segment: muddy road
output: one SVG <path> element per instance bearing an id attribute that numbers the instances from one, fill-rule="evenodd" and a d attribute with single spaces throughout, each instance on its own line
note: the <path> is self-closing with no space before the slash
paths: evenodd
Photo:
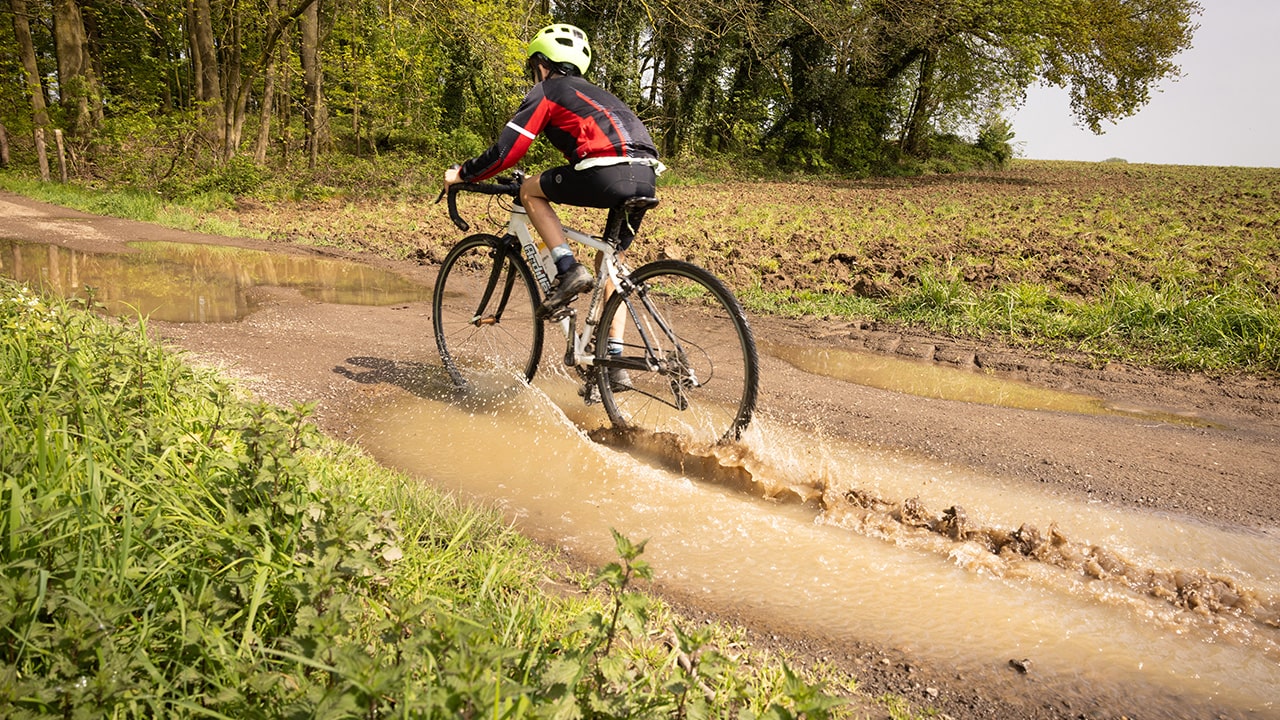
<path id="1" fill-rule="evenodd" d="M 853 670 L 868 695 L 892 692 L 952 717 L 1280 717 L 1280 706 L 1265 699 L 1272 666 L 1280 663 L 1280 558 L 1268 555 L 1280 542 L 1280 386 L 1275 380 L 1176 374 L 1119 365 L 1092 367 L 1081 358 L 1036 356 L 1006 348 L 858 323 L 752 318 L 763 355 L 759 435 L 745 454 L 807 454 L 806 442 L 825 448 L 823 469 L 790 475 L 755 493 L 742 528 L 764 516 L 809 512 L 800 522 L 848 531 L 867 542 L 934 557 L 966 577 L 997 575 L 1004 580 L 998 602 L 977 594 L 953 599 L 956 608 L 990 605 L 992 630 L 1023 605 L 1034 608 L 1043 586 L 1023 586 L 1027 573 L 993 569 L 990 557 L 1009 567 L 1033 564 L 1054 568 L 1073 589 L 1073 599 L 1123 594 L 1173 620 L 1152 634 L 1250 635 L 1254 650 L 1241 657 L 1206 653 L 1205 664 L 1258 663 L 1261 668 L 1239 682 L 1253 686 L 1243 699 L 1228 693 L 1182 689 L 1133 674 L 1106 686 L 1092 673 L 1051 672 L 1033 655 L 1004 657 L 997 642 L 978 662 L 956 660 L 961 649 L 938 653 L 891 633 L 838 633 L 767 604 L 727 603 L 682 584 L 677 571 L 657 588 L 694 617 L 722 616 L 750 627 L 755 638 L 807 661 L 836 663 Z M 317 424 L 336 437 L 367 445 L 379 458 L 395 454 L 373 441 L 371 419 L 434 395 L 429 386 L 440 368 L 431 338 L 429 302 L 412 290 L 381 301 L 318 296 L 273 278 L 237 271 L 236 313 L 191 323 L 151 319 L 150 329 L 196 362 L 221 367 L 272 403 L 315 402 Z M 29 243 L 43 243 L 44 275 L 71 279 L 69 265 L 88 278 L 99 258 L 138 251 L 129 242 L 180 242 L 316 255 L 249 241 L 206 236 L 84 214 L 0 194 L 0 241 L 11 241 L 0 261 L 3 274 L 33 272 Z M 1161 527 L 1198 528 L 1244 543 L 1222 553 L 1239 553 L 1235 576 L 1195 552 L 1165 564 L 1138 561 L 1084 539 L 1089 534 L 1056 517 L 1018 516 L 1040 500 L 1151 524 L 1145 540 L 1153 545 L 1204 544 L 1198 535 L 1157 536 Z M 347 257 L 422 288 L 430 288 L 435 268 L 428 264 Z M 775 455 L 733 465 L 757 487 L 782 464 Z M 836 455 L 889 458 L 868 473 L 847 472 Z M 903 465 L 932 468 L 918 487 L 885 479 Z M 914 578 L 882 571 L 880 595 L 892 598 Z M 1024 498 L 1001 510 L 965 484 L 971 476 L 996 496 Z M 774 539 L 775 546 L 830 542 L 792 531 Z M 864 606 L 872 600 L 838 590 L 824 603 Z M 870 382 L 862 365 L 889 362 L 889 380 Z M 543 539 L 584 562 L 595 561 L 549 533 Z M 584 412 L 547 389 L 545 395 L 571 418 Z M 956 384 L 949 390 L 909 380 L 937 374 Z M 693 482 L 721 483 L 724 475 L 712 469 Z M 566 435 L 553 441 L 573 453 L 577 441 Z M 517 443 L 519 415 L 509 431 L 502 442 Z M 441 420 L 420 432 L 435 435 L 448 425 Z M 885 623 L 927 622 L 886 614 Z M 636 449 L 604 447 L 607 452 L 636 454 Z M 866 585 L 868 577 L 844 577 L 850 584 Z M 946 586 L 945 573 L 931 581 Z"/>

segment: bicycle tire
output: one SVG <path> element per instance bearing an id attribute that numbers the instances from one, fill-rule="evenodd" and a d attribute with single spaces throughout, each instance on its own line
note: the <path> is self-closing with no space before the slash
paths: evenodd
<path id="1" fill-rule="evenodd" d="M 544 326 L 536 314 L 540 296 L 534 277 L 524 259 L 501 238 L 487 234 L 476 234 L 464 238 L 451 249 L 441 265 L 433 292 L 432 319 L 435 338 L 441 359 L 455 386 L 463 387 L 483 382 L 485 387 L 500 390 L 532 382 L 542 353 Z"/>
<path id="2" fill-rule="evenodd" d="M 758 356 L 752 330 L 739 302 L 730 290 L 710 272 L 694 264 L 676 260 L 660 260 L 644 265 L 628 276 L 624 291 L 613 293 L 605 305 L 595 339 L 598 391 L 613 426 L 679 434 L 694 440 L 716 443 L 738 440 L 754 414 L 758 391 Z M 621 356 L 608 356 L 610 320 L 620 310 L 627 315 Z M 608 370 L 612 367 L 626 368 L 631 380 L 628 386 L 613 387 Z M 662 360 L 664 367 L 653 370 L 652 359 Z"/>

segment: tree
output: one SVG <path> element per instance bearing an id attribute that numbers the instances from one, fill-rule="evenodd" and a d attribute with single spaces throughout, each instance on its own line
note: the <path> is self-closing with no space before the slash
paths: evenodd
<path id="1" fill-rule="evenodd" d="M 15 35 L 19 47 L 28 97 L 31 105 L 34 130 L 34 139 L 38 160 L 39 170 L 42 180 L 47 182 L 50 178 L 45 132 L 50 125 L 46 103 L 30 28 L 29 17 L 25 0 L 9 0 L 14 17 L 13 21 Z"/>
<path id="2" fill-rule="evenodd" d="M 226 134 L 226 118 L 224 113 L 220 66 L 215 41 L 212 6 L 210 0 L 188 0 L 187 21 L 196 86 L 195 99 L 203 105 L 208 124 L 208 140 L 216 146 L 220 146 Z"/>
<path id="3" fill-rule="evenodd" d="M 291 112 L 303 111 L 308 164 L 349 136 L 358 152 L 405 146 L 450 157 L 478 150 L 498 131 L 529 87 L 521 72 L 528 34 L 552 20 L 576 23 L 591 35 L 595 55 L 589 76 L 638 109 L 665 155 L 727 154 L 748 164 L 871 173 L 910 155 L 926 157 L 938 138 L 988 127 L 1036 81 L 1069 87 L 1076 119 L 1094 131 L 1142 107 L 1155 83 L 1178 74 L 1174 58 L 1191 43 L 1197 0 L 559 0 L 555 3 L 521 0 L 330 0 L 322 7 L 311 0 L 11 0 L 18 53 L 0 43 L 4 72 L 23 81 L 0 86 L 0 119 L 25 134 L 26 114 L 13 115 L 20 86 L 38 133 L 58 122 L 77 131 L 106 124 L 86 148 L 103 158 L 115 150 L 134 152 L 165 137 L 175 160 L 153 174 L 168 177 L 180 157 L 199 169 L 198 137 L 220 162 L 238 153 L 244 133 L 255 134 L 254 160 L 267 163 L 273 127 L 288 138 Z M 36 8 L 39 24 L 29 24 L 29 3 Z"/>
<path id="4" fill-rule="evenodd" d="M 1071 108 L 1075 116 L 1094 133 L 1100 134 L 1102 121 L 1114 121 L 1133 114 L 1149 101 L 1152 85 L 1160 80 L 1178 75 L 1179 69 L 1173 60 L 1177 54 L 1190 47 L 1197 26 L 1192 20 L 1203 10 L 1194 0 L 1069 0 L 1053 31 L 1057 44 L 1046 52 L 1043 76 L 1049 83 L 1070 89 Z"/>
<path id="5" fill-rule="evenodd" d="M 264 68 L 264 84 L 259 109 L 258 130 L 254 150 L 254 160 L 257 165 L 265 165 L 270 139 L 271 122 L 276 100 L 277 54 L 269 51 L 266 55 L 267 62 Z M 267 8 L 268 16 L 275 17 L 279 12 L 279 0 L 267 0 Z"/>
<path id="6" fill-rule="evenodd" d="M 63 107 L 67 120 L 67 129 L 73 137 L 87 134 L 102 121 L 102 108 L 100 92 L 90 57 L 88 40 L 80 7 L 76 0 L 53 0 L 54 33 L 57 51 L 59 104 Z"/>
<path id="7" fill-rule="evenodd" d="M 328 117 L 324 100 L 320 59 L 320 24 L 319 1 L 314 0 L 301 15 L 301 44 L 300 55 L 303 71 L 303 81 L 305 94 L 304 113 L 306 124 L 306 145 L 308 152 L 308 167 L 315 168 L 321 146 L 328 141 Z"/>
<path id="8" fill-rule="evenodd" d="M 911 69 L 914 73 L 900 78 L 913 92 L 902 126 L 901 145 L 909 153 L 922 154 L 926 137 L 942 113 L 950 112 L 972 122 L 1021 96 L 1036 78 L 1071 89 L 1072 111 L 1088 128 L 1099 133 L 1102 120 L 1117 120 L 1137 111 L 1149 98 L 1151 85 L 1178 72 L 1174 57 L 1189 46 L 1196 27 L 1191 20 L 1202 10 L 1195 0 L 897 0 L 881 0 L 867 7 L 876 17 L 889 75 Z"/>

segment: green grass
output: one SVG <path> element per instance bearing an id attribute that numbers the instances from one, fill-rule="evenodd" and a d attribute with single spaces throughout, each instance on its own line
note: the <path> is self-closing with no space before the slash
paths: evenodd
<path id="1" fill-rule="evenodd" d="M 772 656 L 740 649 L 741 634 L 728 627 L 686 624 L 636 587 L 650 575 L 639 544 L 617 536 L 618 560 L 591 578 L 573 576 L 587 592 L 567 599 L 536 591 L 553 566 L 546 552 L 511 530 L 496 513 L 462 503 L 379 466 L 356 449 L 324 439 L 305 419 L 305 409 L 285 410 L 249 401 L 212 372 L 191 368 L 147 338 L 145 326 L 114 323 L 0 280 L 0 626 L 0 717 L 495 717 L 829 717 L 846 706 Z M 852 696 L 853 681 L 832 674 L 833 687 Z"/>
<path id="2" fill-rule="evenodd" d="M 1023 284 L 978 291 L 959 281 L 924 272 L 917 288 L 886 304 L 883 315 L 886 319 L 964 335 L 999 336 L 1012 342 L 1052 348 L 1064 346 L 1102 358 L 1118 359 L 1182 370 L 1203 371 L 1245 370 L 1266 373 L 1280 372 L 1280 309 L 1239 284 L 1211 291 L 1171 283 L 1161 286 L 1129 280 L 1116 280 L 1096 299 L 1063 298 L 1039 286 Z"/>
<path id="3" fill-rule="evenodd" d="M 134 189 L 95 189 L 74 184 L 44 183 L 13 173 L 0 173 L 0 189 L 42 201 L 94 214 L 143 221 L 178 229 L 231 237 L 262 237 L 262 234 L 246 230 L 233 220 L 222 219 L 213 213 L 231 207 L 234 199 L 225 192 L 211 191 L 190 195 L 179 201 L 167 200 L 157 193 Z"/>
<path id="4" fill-rule="evenodd" d="M 1161 285 L 1118 279 L 1096 299 L 1067 298 L 1043 286 L 1023 283 L 979 290 L 946 273 L 925 268 L 914 287 L 887 299 L 862 298 L 839 292 L 804 291 L 766 292 L 754 287 L 741 293 L 744 304 L 750 312 L 797 316 L 867 318 L 900 325 L 923 327 L 935 332 L 972 337 L 996 337 L 1013 344 L 1038 347 L 1050 351 L 1065 348 L 1103 360 L 1119 360 L 1183 371 L 1280 373 L 1280 307 L 1239 283 L 1216 289 L 1198 289 L 1174 283 Z"/>

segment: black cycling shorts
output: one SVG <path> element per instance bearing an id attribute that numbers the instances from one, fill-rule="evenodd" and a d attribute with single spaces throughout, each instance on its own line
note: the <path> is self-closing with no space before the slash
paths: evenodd
<path id="1" fill-rule="evenodd" d="M 637 196 L 656 196 L 656 174 L 654 168 L 648 165 L 627 163 L 590 168 L 580 171 L 570 166 L 562 166 L 543 172 L 540 177 L 540 185 L 543 193 L 551 202 L 576 206 L 613 209 L 628 199 Z M 624 250 L 629 247 L 644 215 L 645 210 L 634 210 L 629 213 L 619 235 L 618 250 Z"/>

